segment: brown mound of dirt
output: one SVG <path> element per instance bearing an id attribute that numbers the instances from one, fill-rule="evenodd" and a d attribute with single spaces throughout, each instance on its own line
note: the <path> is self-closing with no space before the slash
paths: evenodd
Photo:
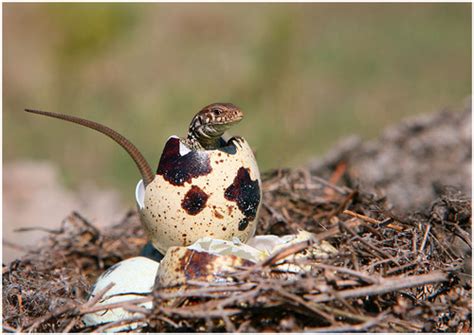
<path id="1" fill-rule="evenodd" d="M 310 165 L 312 172 L 320 176 L 328 176 L 336 169 L 343 170 L 345 183 L 352 186 L 357 185 L 366 190 L 371 190 L 387 197 L 390 205 L 400 212 L 414 211 L 426 209 L 440 194 L 445 186 L 453 186 L 466 194 L 471 194 L 471 160 L 472 154 L 471 141 L 472 137 L 471 124 L 471 103 L 470 98 L 461 110 L 444 110 L 438 113 L 413 117 L 386 129 L 378 139 L 364 143 L 357 137 L 351 137 L 343 141 L 323 158 L 314 160 Z"/>
<path id="2" fill-rule="evenodd" d="M 145 317 L 149 325 L 136 331 L 170 332 L 195 331 L 261 332 L 336 331 L 408 332 L 429 331 L 470 332 L 472 328 L 471 283 L 471 245 L 471 200 L 457 188 L 443 188 L 428 205 L 417 207 L 417 213 L 398 209 L 369 187 L 357 186 L 347 177 L 347 164 L 320 165 L 326 174 L 325 180 L 309 169 L 272 171 L 264 175 L 264 198 L 257 234 L 285 234 L 304 229 L 315 233 L 319 240 L 328 240 L 338 251 L 336 255 L 312 260 L 313 268 L 290 279 L 272 275 L 278 271 L 273 265 L 282 255 L 299 251 L 309 246 L 303 245 L 284 250 L 267 261 L 233 273 L 233 283 L 211 283 L 188 287 L 184 292 L 170 292 L 162 287 L 156 287 L 148 299 L 154 301 L 154 307 Z M 137 255 L 146 240 L 136 212 L 132 211 L 120 224 L 103 230 L 97 229 L 76 213 L 66 219 L 61 230 L 49 235 L 47 243 L 23 258 L 3 268 L 3 331 L 57 332 L 103 330 L 112 325 L 103 325 L 94 329 L 84 327 L 79 318 L 92 307 L 86 304 L 86 294 L 100 273 L 119 261 Z"/>

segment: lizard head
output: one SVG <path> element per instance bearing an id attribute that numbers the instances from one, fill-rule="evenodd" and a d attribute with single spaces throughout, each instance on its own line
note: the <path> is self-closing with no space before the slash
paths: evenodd
<path id="1" fill-rule="evenodd" d="M 188 136 L 196 138 L 201 143 L 213 142 L 219 139 L 224 133 L 228 129 L 235 124 L 242 120 L 243 116 L 243 112 L 236 106 L 230 103 L 215 103 L 205 107 L 194 116 L 189 127 Z"/>

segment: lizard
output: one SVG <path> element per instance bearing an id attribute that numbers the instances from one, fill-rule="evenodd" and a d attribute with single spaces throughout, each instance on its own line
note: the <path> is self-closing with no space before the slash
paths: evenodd
<path id="1" fill-rule="evenodd" d="M 187 137 L 183 142 L 192 149 L 197 150 L 214 150 L 224 145 L 222 136 L 226 130 L 243 119 L 243 112 L 236 106 L 230 103 L 214 103 L 202 108 L 193 118 L 189 126 Z"/>
<path id="2" fill-rule="evenodd" d="M 243 116 L 243 112 L 236 106 L 230 103 L 213 103 L 201 109 L 193 118 L 188 129 L 187 137 L 180 140 L 194 150 L 213 150 L 218 148 L 226 143 L 221 137 L 228 128 L 242 120 Z M 47 116 L 71 122 L 93 129 L 106 135 L 120 145 L 131 156 L 138 168 L 142 177 L 145 187 L 154 180 L 155 176 L 149 164 L 136 146 L 123 136 L 109 127 L 96 122 L 69 115 L 32 109 L 25 109 L 26 112 Z"/>

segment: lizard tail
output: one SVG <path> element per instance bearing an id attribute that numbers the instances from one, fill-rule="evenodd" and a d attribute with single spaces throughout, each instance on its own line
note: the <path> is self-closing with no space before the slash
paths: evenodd
<path id="1" fill-rule="evenodd" d="M 110 128 L 95 122 L 83 119 L 78 117 L 62 114 L 30 109 L 25 109 L 26 112 L 47 116 L 71 122 L 93 129 L 106 135 L 116 142 L 127 151 L 136 164 L 140 172 L 145 185 L 146 186 L 152 182 L 155 176 L 145 158 L 135 146 L 128 140 L 120 134 Z"/>

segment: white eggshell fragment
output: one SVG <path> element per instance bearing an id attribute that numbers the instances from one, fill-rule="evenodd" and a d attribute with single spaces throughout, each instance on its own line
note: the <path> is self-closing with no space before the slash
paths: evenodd
<path id="1" fill-rule="evenodd" d="M 187 247 L 188 250 L 192 250 L 200 252 L 207 252 L 213 255 L 220 256 L 233 255 L 255 263 L 264 259 L 269 255 L 264 251 L 262 251 L 251 246 L 247 244 L 241 243 L 236 237 L 231 241 L 214 239 L 214 238 L 205 237 L 200 239 L 191 245 Z"/>
<path id="2" fill-rule="evenodd" d="M 251 148 L 245 140 L 239 137 L 229 140 L 224 147 L 214 150 L 192 150 L 182 143 L 178 137 L 173 136 L 168 139 L 162 154 L 155 179 L 143 190 L 143 186 L 137 185 L 137 202 L 145 228 L 153 245 L 163 254 L 172 246 L 187 246 L 202 237 L 212 237 L 217 239 L 230 240 L 236 237 L 244 243 L 255 234 L 258 214 L 261 203 L 261 180 L 259 170 Z"/>
<path id="3" fill-rule="evenodd" d="M 160 263 L 154 261 L 144 257 L 134 257 L 120 262 L 107 269 L 97 280 L 93 288 L 89 300 L 93 298 L 96 294 L 104 289 L 111 283 L 116 283 L 100 300 L 95 306 L 107 305 L 113 303 L 128 301 L 143 297 L 143 294 L 147 294 L 152 291 L 155 281 L 156 276 Z M 143 313 L 126 311 L 122 308 L 112 308 L 114 309 L 102 310 L 94 313 L 84 314 L 83 319 L 86 326 L 93 326 L 105 323 L 142 317 Z M 105 330 L 114 332 L 137 329 L 138 323 L 131 323 L 124 325 L 116 326 Z M 148 309 L 152 309 L 152 302 L 148 302 L 138 305 Z"/>
<path id="4" fill-rule="evenodd" d="M 311 264 L 296 264 L 300 261 L 310 260 L 313 257 L 328 257 L 329 255 L 337 253 L 337 249 L 335 248 L 328 242 L 323 240 L 315 243 L 308 248 L 300 252 L 288 256 L 276 263 L 278 269 L 287 272 L 297 273 L 311 270 Z M 315 236 L 314 234 L 304 230 L 300 230 L 297 234 L 286 235 L 282 236 L 268 235 L 261 235 L 252 237 L 247 243 L 248 246 L 269 254 L 269 255 L 274 254 L 292 245 L 305 241 L 314 240 Z"/>

